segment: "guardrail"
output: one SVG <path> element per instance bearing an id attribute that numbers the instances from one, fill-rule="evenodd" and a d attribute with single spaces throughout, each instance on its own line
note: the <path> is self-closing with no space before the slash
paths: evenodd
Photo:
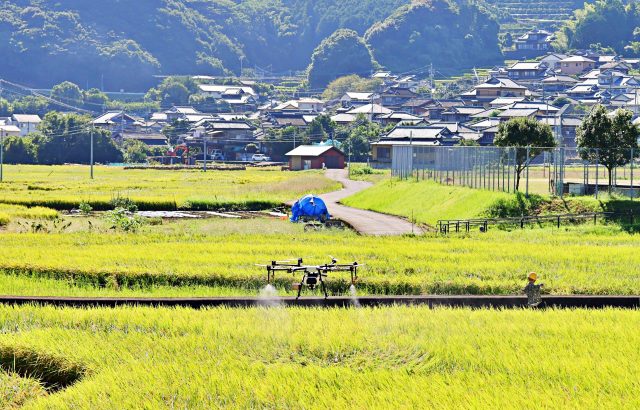
<path id="1" fill-rule="evenodd" d="M 625 213 L 605 212 L 584 213 L 578 214 L 544 215 L 535 215 L 518 217 L 502 218 L 482 218 L 462 220 L 439 220 L 437 224 L 438 233 L 447 234 L 453 232 L 458 233 L 462 232 L 469 233 L 473 228 L 477 228 L 482 232 L 487 232 L 490 225 L 507 225 L 516 226 L 522 228 L 531 224 L 540 224 L 553 222 L 559 229 L 563 222 L 575 223 L 579 222 L 592 221 L 596 225 L 598 220 L 619 218 L 624 220 L 630 224 L 634 224 L 636 219 L 633 210 Z"/>

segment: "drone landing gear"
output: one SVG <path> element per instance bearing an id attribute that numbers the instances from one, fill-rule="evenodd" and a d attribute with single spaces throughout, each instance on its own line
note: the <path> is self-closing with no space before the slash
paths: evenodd
<path id="1" fill-rule="evenodd" d="M 298 290 L 296 299 L 300 299 L 302 288 L 306 285 L 310 290 L 314 290 L 319 283 L 326 300 L 328 298 L 328 294 L 325 283 L 323 279 L 323 275 L 320 271 L 314 272 L 305 271 L 301 281 L 297 286 L 297 290 Z"/>

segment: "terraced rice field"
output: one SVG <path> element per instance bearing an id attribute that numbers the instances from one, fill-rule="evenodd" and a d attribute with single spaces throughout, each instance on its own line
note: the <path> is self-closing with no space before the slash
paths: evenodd
<path id="1" fill-rule="evenodd" d="M 614 310 L 592 311 L 508 311 L 436 309 L 400 307 L 381 309 L 220 309 L 206 310 L 129 308 L 88 310 L 23 307 L 0 307 L 0 360 L 4 366 L 15 360 L 20 371 L 64 389 L 44 395 L 30 394 L 31 384 L 17 388 L 27 398 L 24 409 L 101 408 L 303 408 L 307 409 L 472 408 L 595 408 L 599 402 L 611 408 L 637 408 L 640 404 L 636 388 L 640 369 L 639 332 L 640 312 Z M 0 389 L 0 403 L 11 404 L 15 397 Z"/>
<path id="2" fill-rule="evenodd" d="M 506 32 L 510 32 L 515 35 L 524 33 L 528 29 L 535 28 L 546 29 L 552 31 L 559 28 L 562 23 L 572 17 L 573 11 L 582 8 L 585 1 L 575 0 L 487 0 L 487 2 L 495 7 L 501 14 L 501 31 Z"/>

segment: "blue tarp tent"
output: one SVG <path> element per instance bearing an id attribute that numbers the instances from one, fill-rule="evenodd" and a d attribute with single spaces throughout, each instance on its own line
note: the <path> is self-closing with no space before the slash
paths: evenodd
<path id="1" fill-rule="evenodd" d="M 330 215 L 326 206 L 323 200 L 316 196 L 308 195 L 295 202 L 292 208 L 292 217 L 290 218 L 291 222 L 297 222 L 302 218 L 306 217 L 318 220 L 323 222 L 330 219 Z"/>

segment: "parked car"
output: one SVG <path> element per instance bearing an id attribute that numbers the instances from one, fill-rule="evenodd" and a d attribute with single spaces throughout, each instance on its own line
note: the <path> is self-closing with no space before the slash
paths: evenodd
<path id="1" fill-rule="evenodd" d="M 254 154 L 251 159 L 251 161 L 256 162 L 270 162 L 271 160 L 272 159 L 264 154 Z"/>

